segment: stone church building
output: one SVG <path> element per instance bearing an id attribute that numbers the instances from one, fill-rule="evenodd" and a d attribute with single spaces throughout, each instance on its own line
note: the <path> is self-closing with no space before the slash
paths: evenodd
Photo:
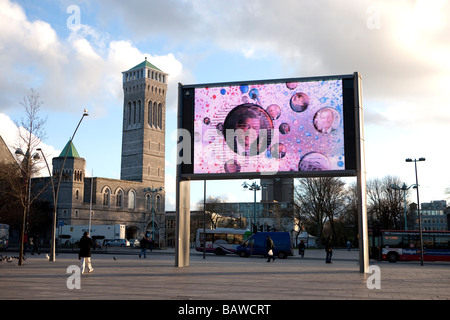
<path id="1" fill-rule="evenodd" d="M 124 93 L 121 164 L 121 180 L 96 177 L 86 177 L 86 161 L 78 153 L 73 143 L 69 141 L 59 156 L 52 159 L 54 177 L 59 175 L 67 149 L 68 154 L 64 167 L 57 206 L 58 212 L 58 225 L 88 225 L 91 211 L 91 225 L 110 224 L 126 224 L 126 239 L 141 238 L 145 233 L 154 234 L 156 244 L 164 244 L 165 208 L 165 145 L 167 74 L 153 65 L 145 58 L 143 62 L 128 70 L 123 72 L 123 87 Z M 51 188 L 47 188 L 41 196 L 53 204 Z M 32 179 L 41 184 L 49 183 L 49 177 Z"/>

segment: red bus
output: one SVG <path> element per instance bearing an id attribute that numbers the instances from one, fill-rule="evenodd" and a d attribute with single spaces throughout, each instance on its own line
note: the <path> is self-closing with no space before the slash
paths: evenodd
<path id="1" fill-rule="evenodd" d="M 369 242 L 370 250 L 370 257 L 390 262 L 403 261 L 421 261 L 420 246 L 420 234 L 418 230 L 381 230 L 378 235 L 373 236 L 373 230 L 369 231 L 370 238 Z M 423 248 L 424 250 L 423 261 L 450 261 L 450 231 L 422 231 Z"/>

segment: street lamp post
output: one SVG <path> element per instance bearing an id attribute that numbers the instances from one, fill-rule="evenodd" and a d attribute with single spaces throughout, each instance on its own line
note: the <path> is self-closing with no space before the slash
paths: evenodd
<path id="1" fill-rule="evenodd" d="M 152 240 L 155 241 L 155 231 L 154 224 L 155 226 L 154 213 L 155 215 L 154 204 L 155 195 L 158 191 L 159 192 L 163 191 L 163 187 L 156 188 L 150 187 L 146 188 L 144 188 L 144 192 L 149 192 L 152 194 L 151 203 L 152 221 Z"/>
<path id="2" fill-rule="evenodd" d="M 407 218 L 406 201 L 406 191 L 410 189 L 411 187 L 416 188 L 416 186 L 417 185 L 413 184 L 408 187 L 407 187 L 405 183 L 403 183 L 402 187 L 400 187 L 396 185 L 391 185 L 391 188 L 395 190 L 402 190 L 404 195 L 404 208 L 405 230 L 407 230 Z"/>
<path id="3" fill-rule="evenodd" d="M 45 156 L 42 149 L 40 148 L 35 149 L 41 153 L 45 162 L 46 166 L 47 167 L 51 183 L 52 189 L 52 193 L 54 206 L 54 210 L 56 210 L 56 198 L 54 184 L 54 178 L 52 174 L 49 166 Z M 52 240 L 51 247 L 51 252 L 53 252 L 53 248 L 54 244 Z M 55 232 L 55 231 L 52 227 L 52 233 L 54 236 Z M 53 237 L 52 235 L 52 239 L 53 241 Z"/>
<path id="4" fill-rule="evenodd" d="M 256 215 L 256 191 L 262 190 L 260 189 L 265 187 L 260 185 L 259 185 L 254 182 L 251 185 L 246 182 L 245 181 L 242 185 L 244 189 L 247 189 L 251 191 L 254 191 L 254 220 L 253 222 L 257 232 Z M 252 233 L 254 233 L 253 231 L 253 227 L 252 229 Z"/>
<path id="5" fill-rule="evenodd" d="M 56 191 L 54 191 L 54 209 L 53 216 L 52 237 L 52 241 L 50 254 L 49 259 L 49 261 L 55 261 L 56 255 L 55 251 L 56 251 L 56 234 L 57 212 L 57 205 L 59 194 L 59 190 L 62 177 L 62 174 L 67 157 L 68 156 L 69 148 L 67 148 L 59 174 L 56 189 Z M 84 117 L 89 115 L 87 109 L 86 110 L 85 108 L 82 116 L 71 138 L 70 139 L 70 143 L 72 142 L 79 127 Z M 90 233 L 90 230 L 87 231 Z"/>
<path id="6" fill-rule="evenodd" d="M 19 258 L 18 265 L 22 265 L 23 261 L 24 249 L 24 238 L 26 226 L 26 222 L 27 214 L 29 214 L 31 202 L 31 159 L 36 161 L 40 159 L 39 155 L 37 152 L 30 157 L 30 150 L 29 148 L 25 154 L 19 147 L 14 154 L 23 156 L 26 161 L 27 168 L 26 172 L 21 166 L 20 168 L 22 172 L 25 176 L 27 180 L 27 204 L 26 208 L 24 207 L 22 224 L 21 237 L 19 253 Z"/>
<path id="7" fill-rule="evenodd" d="M 415 164 L 416 187 L 417 197 L 418 219 L 419 217 L 419 228 L 420 246 L 421 264 L 423 267 L 423 244 L 422 231 L 421 214 L 420 209 L 419 190 L 418 178 L 417 169 L 417 162 L 420 161 L 425 161 L 425 158 L 422 157 L 418 159 L 414 159 L 408 158 L 404 161 L 409 162 L 414 162 Z"/>

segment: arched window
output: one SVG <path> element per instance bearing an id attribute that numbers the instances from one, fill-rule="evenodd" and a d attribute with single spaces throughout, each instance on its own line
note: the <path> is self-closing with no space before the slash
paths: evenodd
<path id="1" fill-rule="evenodd" d="M 150 194 L 146 194 L 145 208 L 150 211 L 151 209 L 152 204 L 151 201 L 152 201 L 151 196 Z"/>
<path id="2" fill-rule="evenodd" d="M 157 102 L 154 102 L 153 107 L 153 119 L 152 126 L 157 127 L 158 115 L 158 111 Z"/>
<path id="3" fill-rule="evenodd" d="M 160 211 L 161 213 L 162 209 L 161 203 L 162 203 L 161 199 L 162 199 L 161 195 L 158 194 L 156 197 L 156 206 L 155 211 L 159 213 Z"/>
<path id="4" fill-rule="evenodd" d="M 162 128 L 162 106 L 161 102 L 158 106 L 158 126 L 161 130 Z"/>
<path id="5" fill-rule="evenodd" d="M 136 122 L 136 111 L 137 113 L 136 106 L 136 101 L 134 101 L 133 104 L 133 124 L 137 123 Z"/>
<path id="6" fill-rule="evenodd" d="M 135 209 L 135 206 L 136 194 L 134 190 L 130 190 L 128 193 L 128 209 Z"/>
<path id="7" fill-rule="evenodd" d="M 109 188 L 105 188 L 103 192 L 103 206 L 110 207 L 110 198 L 111 192 Z"/>
<path id="8" fill-rule="evenodd" d="M 151 127 L 152 125 L 153 118 L 153 114 L 152 109 L 153 111 L 152 105 L 152 101 L 149 101 L 148 104 L 148 123 Z"/>
<path id="9" fill-rule="evenodd" d="M 131 102 L 129 102 L 128 105 L 128 125 L 131 125 Z"/>
<path id="10" fill-rule="evenodd" d="M 121 189 L 117 191 L 116 196 L 116 206 L 120 208 L 124 207 L 123 206 L 123 189 L 122 191 Z"/>
<path id="11" fill-rule="evenodd" d="M 141 102 L 139 99 L 138 104 L 138 118 L 137 116 L 138 120 L 138 123 L 140 123 L 141 108 Z"/>

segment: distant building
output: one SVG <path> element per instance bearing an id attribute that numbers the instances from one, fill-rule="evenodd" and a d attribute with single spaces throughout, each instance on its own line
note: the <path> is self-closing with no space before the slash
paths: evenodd
<path id="1" fill-rule="evenodd" d="M 447 215 L 446 208 L 447 210 L 447 205 L 445 200 L 435 200 L 428 203 L 421 203 L 421 210 L 420 208 L 422 218 L 422 222 L 423 230 L 429 230 L 444 231 L 449 230 L 448 227 Z"/>
<path id="2" fill-rule="evenodd" d="M 447 205 L 445 200 L 435 200 L 428 203 L 421 203 L 420 211 L 422 219 L 422 229 L 429 231 L 446 231 L 450 230 L 449 227 L 450 208 Z M 410 207 L 410 210 L 413 217 L 413 230 L 419 230 L 419 222 L 418 217 L 417 206 L 414 202 Z"/>

